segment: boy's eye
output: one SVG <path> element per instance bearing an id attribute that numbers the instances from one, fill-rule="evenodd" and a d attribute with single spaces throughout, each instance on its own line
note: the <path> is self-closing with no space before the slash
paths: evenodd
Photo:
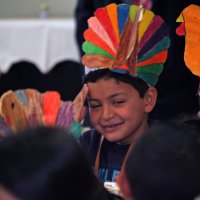
<path id="1" fill-rule="evenodd" d="M 120 105 L 126 102 L 125 100 L 116 100 L 112 102 L 114 103 L 112 104 L 116 105 Z"/>
<path id="2" fill-rule="evenodd" d="M 89 104 L 89 107 L 92 109 L 98 108 L 102 105 L 98 104 Z"/>

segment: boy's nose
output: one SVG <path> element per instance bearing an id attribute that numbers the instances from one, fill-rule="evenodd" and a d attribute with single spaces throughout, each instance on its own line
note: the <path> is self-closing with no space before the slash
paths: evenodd
<path id="1" fill-rule="evenodd" d="M 114 113 L 111 107 L 109 106 L 104 106 L 102 110 L 101 117 L 102 119 L 107 120 L 111 119 L 114 115 Z"/>

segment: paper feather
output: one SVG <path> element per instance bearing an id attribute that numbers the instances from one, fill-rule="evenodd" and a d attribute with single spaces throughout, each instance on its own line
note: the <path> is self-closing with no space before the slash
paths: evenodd
<path id="1" fill-rule="evenodd" d="M 15 93 L 11 91 L 7 91 L 1 98 L 1 108 L 3 116 L 5 119 L 6 123 L 10 126 L 13 131 L 20 130 L 25 128 L 28 127 L 28 126 L 25 115 L 24 116 L 23 106 L 19 99 L 17 97 Z"/>
<path id="2" fill-rule="evenodd" d="M 12 134 L 13 132 L 11 128 L 7 125 L 3 117 L 0 117 L 0 140 L 3 139 L 3 138 L 8 136 Z"/>
<path id="3" fill-rule="evenodd" d="M 47 91 L 49 92 L 45 92 L 42 97 L 43 99 L 43 119 L 45 124 L 50 126 L 54 126 L 56 122 L 56 120 L 60 105 L 60 96 L 58 92 L 52 91 Z"/>
<path id="4" fill-rule="evenodd" d="M 60 106 L 59 111 L 56 122 L 56 126 L 67 130 L 71 125 L 73 123 L 74 109 L 73 103 L 69 101 L 65 102 L 61 102 Z"/>
<path id="5" fill-rule="evenodd" d="M 28 102 L 27 105 L 24 106 L 24 112 L 28 123 L 30 127 L 36 127 L 34 126 L 44 125 L 43 117 L 42 104 L 42 96 L 37 90 L 33 89 L 26 89 L 24 92 L 26 96 Z"/>

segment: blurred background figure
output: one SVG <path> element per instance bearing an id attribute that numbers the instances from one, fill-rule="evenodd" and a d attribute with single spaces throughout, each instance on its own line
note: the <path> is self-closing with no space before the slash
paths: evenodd
<path id="1" fill-rule="evenodd" d="M 57 128 L 40 127 L 32 129 L 28 129 L 19 133 L 19 134 L 10 136 L 3 139 L 0 144 L 0 199 L 7 200 L 9 197 L 9 200 L 56 200 L 54 199 L 93 200 L 95 199 L 100 200 L 108 199 L 107 193 L 94 175 L 87 162 L 87 161 L 75 140 L 66 132 Z"/>
<path id="2" fill-rule="evenodd" d="M 200 160 L 199 156 L 200 152 L 200 120 L 197 118 L 186 118 L 175 123 L 163 124 L 152 128 L 141 138 L 130 155 L 126 165 L 126 176 L 122 176 L 118 178 L 118 182 L 121 187 L 121 190 L 124 195 L 124 200 L 170 200 L 192 200 L 199 195 L 200 191 L 199 185 L 200 183 L 200 173 L 199 169 L 200 165 Z"/>
<path id="3" fill-rule="evenodd" d="M 0 96 L 4 93 L 9 90 L 15 90 L 27 88 L 33 88 L 41 92 L 50 90 L 54 90 L 58 92 L 61 96 L 62 100 L 73 100 L 81 89 L 83 85 L 82 84 L 82 65 L 75 61 L 69 60 L 61 62 L 54 66 L 52 70 L 47 73 L 43 74 L 35 65 L 29 62 L 20 62 L 13 64 L 9 70 L 5 73 L 2 73 L 0 77 Z"/>

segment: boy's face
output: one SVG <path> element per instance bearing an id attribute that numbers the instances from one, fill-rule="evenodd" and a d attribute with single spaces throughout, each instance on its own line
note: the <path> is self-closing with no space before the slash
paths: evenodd
<path id="1" fill-rule="evenodd" d="M 138 91 L 129 84 L 110 78 L 111 79 L 101 79 L 94 83 L 88 82 L 89 94 L 89 98 L 90 118 L 93 125 L 96 130 L 100 133 L 108 140 L 112 142 L 119 142 L 125 144 L 129 144 L 138 138 L 148 127 L 148 114 L 152 109 L 147 108 L 146 97 L 142 98 L 139 95 Z M 156 104 L 154 102 L 153 106 Z"/>

